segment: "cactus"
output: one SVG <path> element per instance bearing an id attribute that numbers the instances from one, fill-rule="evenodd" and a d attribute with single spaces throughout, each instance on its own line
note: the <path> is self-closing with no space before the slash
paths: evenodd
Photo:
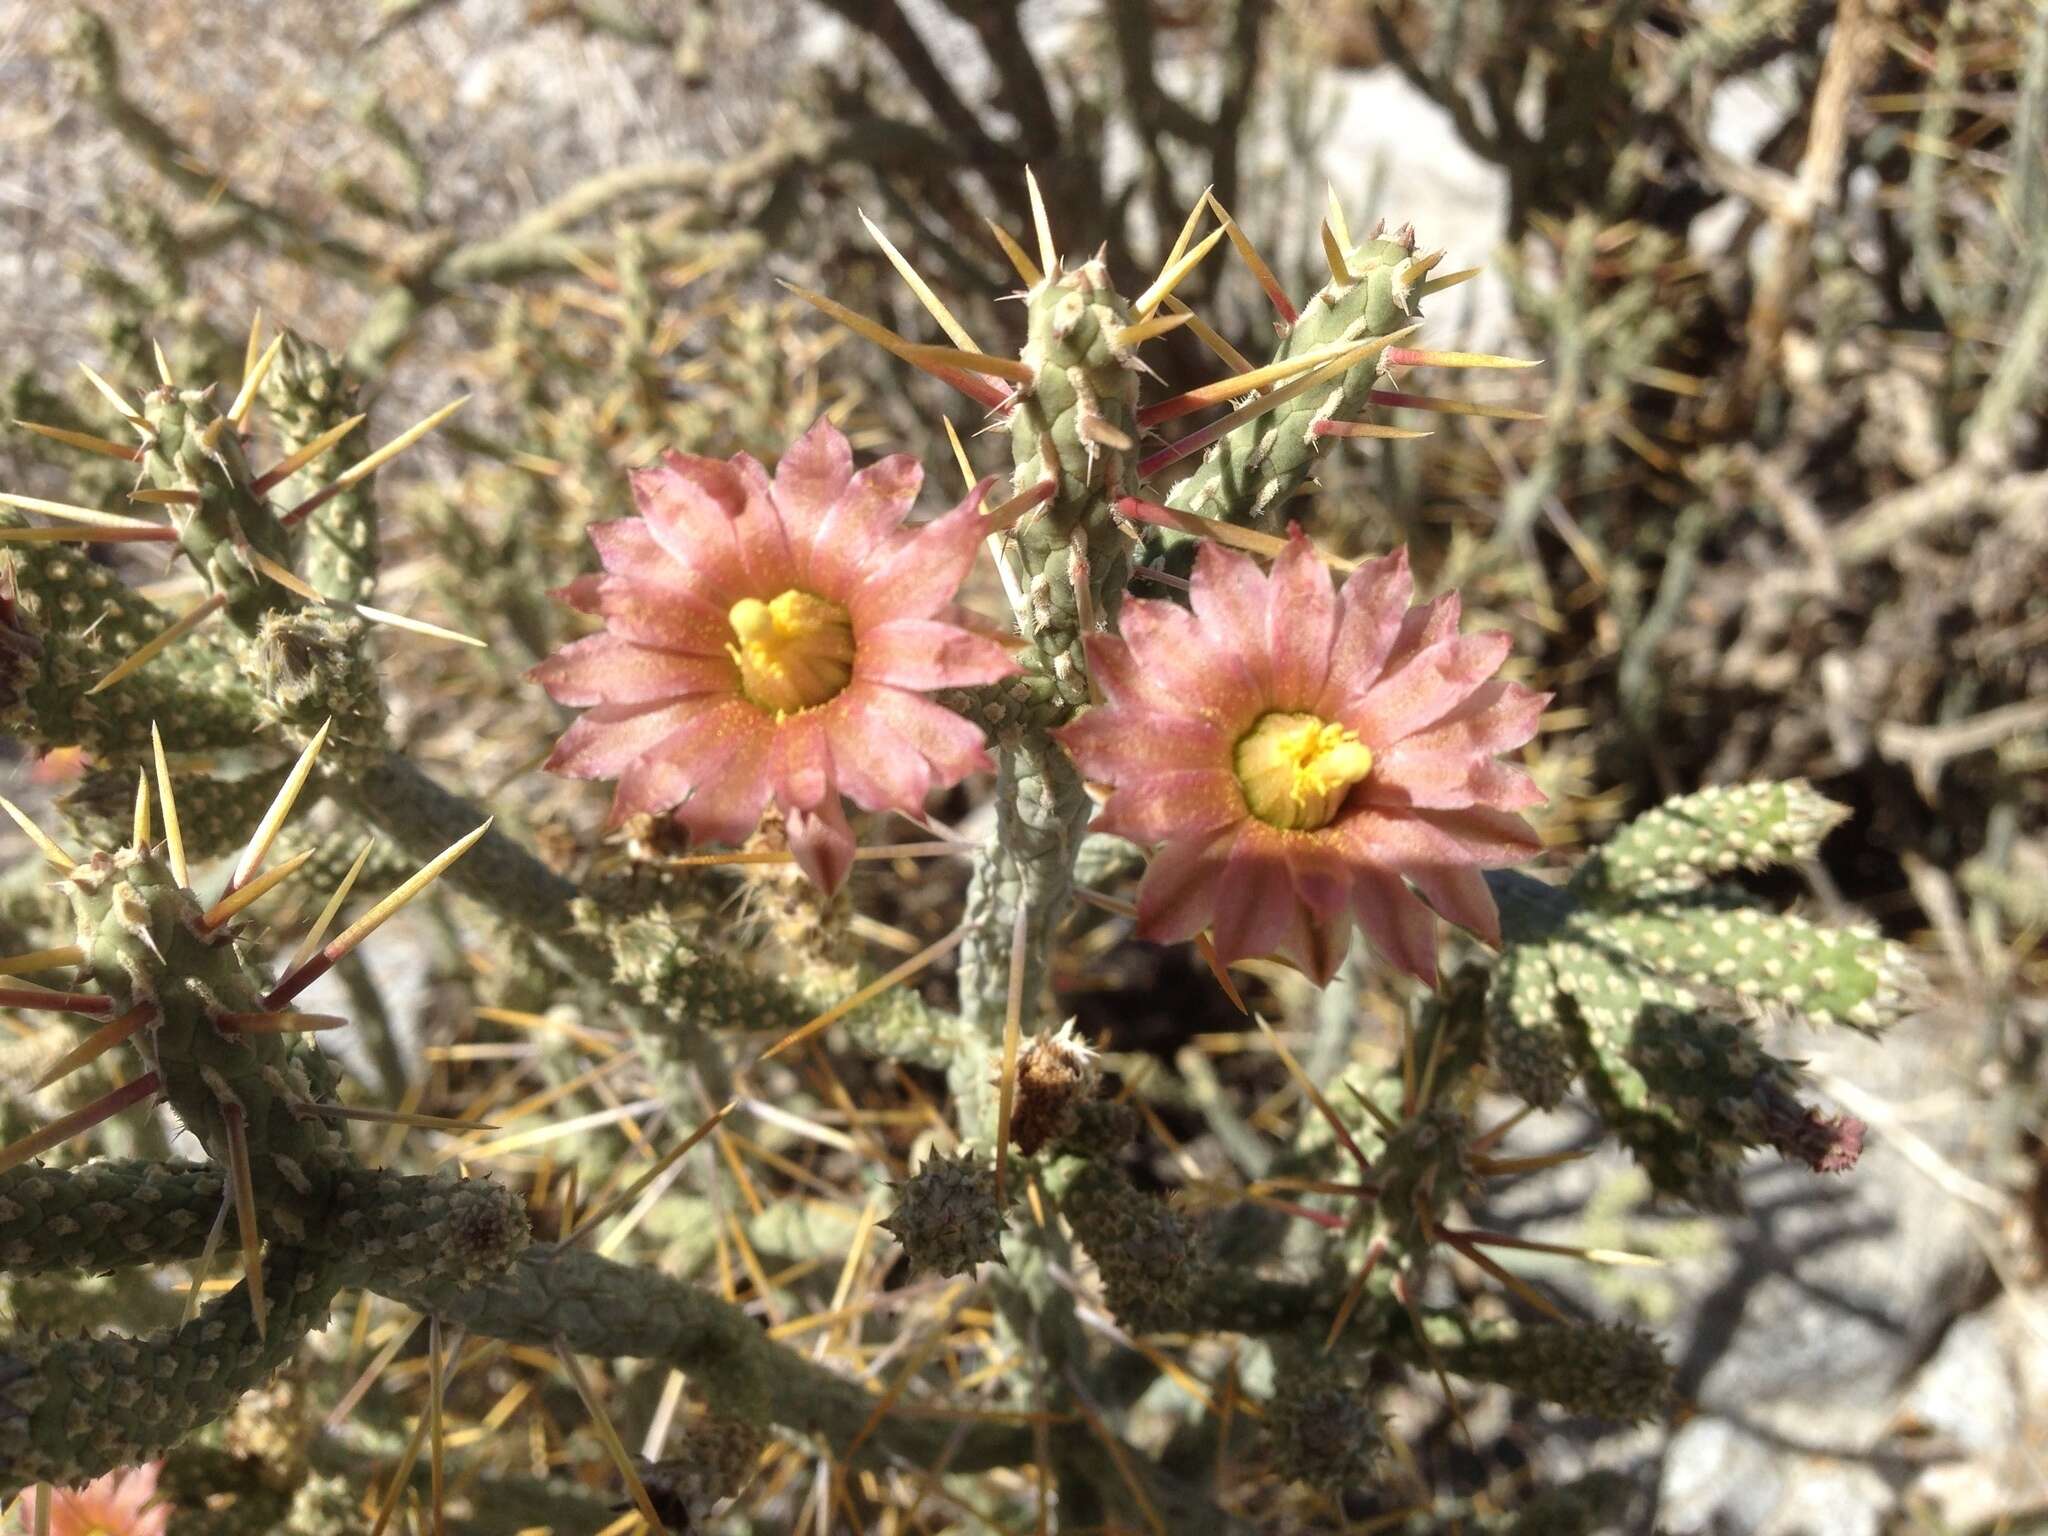
<path id="1" fill-rule="evenodd" d="M 335 469 L 368 380 L 424 309 L 507 271 L 595 270 L 560 230 L 424 261 L 373 333 L 339 359 L 295 337 L 253 338 L 235 391 L 177 383 L 219 340 L 173 346 L 139 404 L 102 383 L 135 447 L 67 424 L 43 430 L 139 476 L 130 512 L 16 496 L 0 528 L 14 582 L 0 621 L 0 711 L 25 742 L 92 757 L 64 805 L 81 857 L 22 810 L 63 909 L 6 908 L 23 952 L 0 962 L 6 1004 L 83 1022 L 34 1068 L 64 1109 L 0 1149 L 0 1273 L 40 1288 L 107 1271 L 139 1295 L 163 1266 L 193 1266 L 195 1304 L 221 1243 L 240 1253 L 240 1282 L 162 1328 L 0 1338 L 0 1496 L 168 1455 L 180 1498 L 225 1456 L 220 1420 L 289 1361 L 313 1383 L 216 1521 L 312 1531 L 345 1523 L 336 1483 L 374 1471 L 380 1521 L 414 1496 L 451 1506 L 452 1415 L 491 1429 L 531 1398 L 561 1433 L 535 1477 L 602 1455 L 619 1504 L 653 1528 L 689 1529 L 730 1497 L 781 1516 L 792 1446 L 860 1472 L 831 1484 L 857 1520 L 912 1467 L 984 1501 L 993 1524 L 1055 1494 L 1062 1521 L 1232 1531 L 1235 1507 L 1137 1444 L 1237 1446 L 1206 1388 L 1162 1435 L 1156 1399 L 1194 1379 L 1151 1335 L 1219 1336 L 1267 1361 L 1247 1470 L 1340 1498 L 1387 1475 L 1386 1382 L 1464 1378 L 1617 1421 L 1665 1410 L 1671 1368 L 1640 1330 L 1424 1308 L 1453 1253 L 1532 1308 L 1554 1309 L 1502 1262 L 1515 1240 L 1475 1225 L 1489 1180 L 1530 1167 L 1481 1116 L 1491 1088 L 1553 1106 L 1574 1084 L 1664 1193 L 1719 1207 L 1754 1148 L 1833 1174 L 1853 1163 L 1863 1127 L 1803 1105 L 1797 1068 L 1754 1043 L 1747 1015 L 1769 1010 L 1875 1032 L 1906 1004 L 1910 967 L 1896 945 L 1770 910 L 1734 877 L 1812 856 L 1841 813 L 1801 782 L 1697 792 L 1635 818 L 1556 885 L 1532 878 L 1538 781 L 1516 762 L 1549 698 L 1507 677 L 1509 637 L 1467 630 L 1455 591 L 1419 603 L 1408 551 L 1340 562 L 1288 522 L 1296 497 L 1341 438 L 1407 436 L 1374 413 L 1453 404 L 1394 390 L 1395 370 L 1513 363 L 1404 345 L 1441 279 L 1409 229 L 1353 241 L 1336 206 L 1318 233 L 1330 279 L 1297 311 L 1219 200 L 1202 202 L 1154 281 L 1126 297 L 1109 256 L 1064 262 L 1032 181 L 1037 262 L 999 235 L 1025 285 L 1017 355 L 987 354 L 892 243 L 881 243 L 952 345 L 911 341 L 817 293 L 805 299 L 992 414 L 1008 463 L 947 515 L 907 525 L 921 470 L 905 457 L 857 468 L 852 442 L 783 371 L 707 354 L 699 393 L 670 388 L 672 250 L 653 226 L 608 240 L 601 333 L 515 295 L 494 317 L 507 394 L 539 446 L 463 440 L 495 463 L 399 501 L 373 477 L 453 406 Z M 1315 987 L 1327 1025 L 1312 1068 L 1275 1032 L 1244 1069 L 1263 1099 L 1287 1077 L 1308 1109 L 1284 1138 L 1182 1082 L 1115 1085 L 1053 998 L 1117 931 L 1068 936 L 1081 900 L 1195 953 L 1241 1007 L 1232 965 L 1279 956 Z M 431 1320 L 404 1373 L 427 1386 L 418 1414 L 338 1389 L 324 1329 L 347 1291 L 363 1331 L 391 1305 Z M 1273 360 L 1250 366 L 1176 296 L 1227 238 L 1281 314 Z M 429 1007 L 428 1071 L 409 1081 L 402 1029 L 356 946 L 429 888 L 409 963 L 461 1017 Z M 478 655 L 409 649 L 465 636 L 368 606 L 388 551 L 425 541 L 428 592 L 491 639 Z M 331 971 L 361 1004 L 385 1101 L 365 1104 L 300 993 Z M 1419 981 L 1398 1071 L 1361 1090 L 1345 1079 L 1365 975 L 1386 1004 Z M 887 841 L 979 766 L 995 769 L 987 835 Z M 130 588 L 93 545 L 156 544 L 204 594 L 176 614 Z M 1183 327 L 1227 358 L 1222 380 L 1151 399 L 1144 350 Z M 619 787 L 601 835 L 532 750 L 560 728 L 531 682 L 576 711 L 549 763 Z M 1489 1529 L 1585 1528 L 1614 1490 L 1591 1479 Z M 472 684 L 455 749 L 403 690 L 446 666 Z M 966 568 L 991 539 L 1015 634 L 962 608 Z M 85 21 L 74 40 L 91 94 L 127 110 L 110 33 Z M 114 1118 L 149 1103 L 182 1128 L 177 1161 Z M 388 114 L 372 123 L 421 209 L 424 163 Z M 1502 951 L 1439 978 L 1440 922 Z M 176 226 L 150 226 L 156 287 L 178 286 Z M 305 232 L 238 192 L 227 206 L 289 243 Z M 684 1427 L 635 1458 L 616 1418 Z M 349 203 L 377 222 L 412 216 L 361 180 Z M 173 141 L 130 123 L 174 181 L 189 172 Z M 789 314 L 748 300 L 734 330 L 773 333 Z M 391 1168 L 350 1139 L 357 1122 L 386 1127 Z M 965 882 L 895 871 L 963 854 Z M 257 914 L 309 931 L 284 958 Z M 330 937 L 358 890 L 397 888 Z M 368 257 L 330 241 L 324 258 L 362 278 Z M 952 1002 L 924 973 L 957 950 Z M 322 894 L 259 909 L 286 878 Z M 1211 423 L 1154 445 L 1146 437 L 1208 410 Z M 1172 1139 L 1208 1116 L 1199 1156 Z M 854 388 L 834 408 L 873 426 Z M 506 532 L 467 504 L 514 509 Z"/>

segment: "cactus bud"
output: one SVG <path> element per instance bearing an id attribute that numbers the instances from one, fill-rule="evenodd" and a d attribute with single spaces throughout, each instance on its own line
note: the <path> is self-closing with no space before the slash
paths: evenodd
<path id="1" fill-rule="evenodd" d="M 1645 1331 L 1624 1324 L 1531 1322 L 1503 1329 L 1489 1336 L 1466 1340 L 1441 1351 L 1445 1368 L 1459 1374 L 1492 1381 L 1577 1412 L 1620 1421 L 1642 1420 L 1664 1411 L 1672 1389 L 1672 1368 L 1654 1338 Z"/>
<path id="2" fill-rule="evenodd" d="M 1336 1369 L 1320 1363 L 1307 1368 L 1283 1371 L 1279 1389 L 1265 1407 L 1263 1426 L 1271 1468 L 1283 1478 L 1304 1483 L 1335 1498 L 1346 1489 L 1373 1481 L 1386 1447 L 1381 1421 L 1365 1392 Z"/>
<path id="3" fill-rule="evenodd" d="M 941 1275 L 964 1273 L 983 1261 L 1004 1262 L 999 1241 L 1006 1225 L 996 1202 L 993 1167 L 965 1153 L 954 1159 L 931 1157 L 916 1174 L 896 1187 L 899 1197 L 893 1214 L 878 1224 L 898 1238 L 915 1272 L 931 1271 Z"/>
<path id="4" fill-rule="evenodd" d="M 1062 1208 L 1078 1239 L 1096 1263 L 1109 1307 L 1121 1324 L 1137 1332 L 1165 1331 L 1181 1325 L 1194 1276 L 1195 1254 L 1182 1218 L 1164 1201 L 1136 1190 L 1121 1171 L 1100 1163 L 1089 1163 L 1074 1178 L 1062 1200 Z"/>

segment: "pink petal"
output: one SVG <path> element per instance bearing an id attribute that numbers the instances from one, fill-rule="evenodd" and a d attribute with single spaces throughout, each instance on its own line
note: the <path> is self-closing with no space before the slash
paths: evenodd
<path id="1" fill-rule="evenodd" d="M 1329 574 L 1308 538 L 1297 527 L 1273 567 L 1266 589 L 1267 602 L 1263 635 L 1271 670 L 1271 707 L 1284 710 L 1311 709 L 1321 693 L 1327 676 L 1338 617 L 1337 597 Z"/>
<path id="2" fill-rule="evenodd" d="M 924 755 L 893 730 L 865 716 L 849 716 L 840 711 L 829 725 L 833 762 L 841 790 L 857 804 L 869 810 L 899 810 L 914 813 L 920 811 L 933 781 L 932 769 Z"/>
<path id="3" fill-rule="evenodd" d="M 1498 948 L 1501 942 L 1500 923 L 1497 905 L 1481 871 L 1470 867 L 1412 871 L 1410 876 L 1417 890 L 1444 918 L 1472 932 L 1488 944 Z"/>
<path id="4" fill-rule="evenodd" d="M 545 764 L 548 771 L 569 778 L 596 779 L 616 777 L 627 764 L 661 743 L 687 721 L 710 707 L 706 699 L 695 698 L 682 701 L 642 705 L 599 706 L 584 713 L 565 732 Z"/>
<path id="5" fill-rule="evenodd" d="M 865 573 L 847 600 L 847 606 L 860 630 L 894 619 L 930 617 L 953 599 L 982 545 L 987 525 L 971 492 L 969 498 L 941 517 L 912 531 Z"/>
<path id="6" fill-rule="evenodd" d="M 1413 586 L 1406 546 L 1384 557 L 1361 565 L 1351 573 L 1340 592 L 1340 612 L 1325 688 L 1315 712 L 1327 719 L 1335 717 L 1343 706 L 1377 681 L 1407 613 Z"/>
<path id="7" fill-rule="evenodd" d="M 1391 964 L 1431 986 L 1436 985 L 1436 920 L 1430 909 L 1417 899 L 1395 875 L 1363 870 L 1353 883 L 1352 898 L 1354 913 L 1365 936 Z"/>
<path id="8" fill-rule="evenodd" d="M 1237 778 L 1226 769 L 1195 769 L 1150 775 L 1128 788 L 1116 788 L 1097 816 L 1097 828 L 1142 843 L 1153 843 L 1206 833 L 1209 829 L 1249 819 Z"/>
<path id="9" fill-rule="evenodd" d="M 1170 711 L 1206 714 L 1233 731 L 1242 731 L 1269 705 L 1238 658 L 1239 646 L 1232 645 L 1219 650 L 1200 628 L 1192 613 L 1169 601 L 1142 600 L 1126 603 L 1120 621 L 1121 632 L 1131 651 L 1129 662 L 1118 675 L 1126 697 L 1138 696 Z"/>
<path id="10" fill-rule="evenodd" d="M 1347 952 L 1353 919 L 1350 906 L 1347 901 L 1329 914 L 1321 916 L 1307 906 L 1298 903 L 1290 909 L 1288 929 L 1277 945 L 1278 952 L 1287 958 L 1319 985 L 1326 985 L 1333 979 Z"/>
<path id="11" fill-rule="evenodd" d="M 1284 858 L 1275 857 L 1248 823 L 1231 851 L 1215 894 L 1213 929 L 1216 950 L 1224 963 L 1264 955 L 1276 949 L 1289 928 L 1294 899 L 1292 876 Z"/>
<path id="12" fill-rule="evenodd" d="M 838 796 L 831 795 L 815 811 L 797 810 L 789 812 L 786 828 L 791 850 L 804 874 L 827 895 L 837 891 L 849 872 L 857 846 Z"/>
<path id="13" fill-rule="evenodd" d="M 803 436 L 785 450 L 774 471 L 773 494 L 787 524 L 804 528 L 817 527 L 846 490 L 852 475 L 852 451 L 847 438 L 826 417 L 820 417 Z"/>
<path id="14" fill-rule="evenodd" d="M 897 619 L 860 632 L 855 642 L 854 677 L 915 690 L 963 687 L 995 681 L 1019 670 L 1007 647 L 948 623 L 933 620 Z"/>
<path id="15" fill-rule="evenodd" d="M 1429 754 L 1408 751 L 1405 741 L 1389 749 L 1375 761 L 1372 776 L 1358 791 L 1365 803 L 1389 808 L 1450 809 L 1485 806 L 1500 810 L 1524 810 L 1543 804 L 1548 798 L 1528 773 L 1515 765 L 1484 759 L 1476 762 L 1447 753 Z"/>
<path id="16" fill-rule="evenodd" d="M 1233 740 L 1223 728 L 1204 719 L 1149 710 L 1104 706 L 1091 709 L 1053 733 L 1088 778 L 1117 785 L 1132 784 L 1151 775 L 1211 769 L 1231 769 Z"/>
<path id="17" fill-rule="evenodd" d="M 733 524 L 746 504 L 745 492 L 737 472 L 723 461 L 670 451 L 659 466 L 634 473 L 632 480 L 633 494 L 652 535 L 670 557 L 694 575 L 710 600 L 730 602 L 747 591 Z"/>
<path id="18" fill-rule="evenodd" d="M 1377 753 L 1444 718 L 1496 672 L 1512 648 L 1511 637 L 1501 632 L 1454 637 L 1417 652 L 1409 661 L 1392 669 L 1362 697 L 1349 704 L 1337 717 Z"/>
<path id="19" fill-rule="evenodd" d="M 893 536 L 913 507 L 923 478 L 923 467 L 910 455 L 891 455 L 858 472 L 809 536 L 807 578 L 816 584 L 817 594 L 842 603 L 848 600 L 868 559 Z"/>
<path id="20" fill-rule="evenodd" d="M 1170 841 L 1152 856 L 1138 891 L 1136 930 L 1139 936 L 1152 942 L 1171 943 L 1189 939 L 1210 923 L 1231 848 L 1236 838 L 1236 827 L 1226 827 L 1220 832 Z"/>
<path id="21" fill-rule="evenodd" d="M 716 609 L 706 604 L 699 591 L 669 588 L 633 577 L 609 575 L 599 578 L 598 605 L 608 627 L 623 637 L 668 650 L 722 657 L 735 638 L 726 609 Z"/>
<path id="22" fill-rule="evenodd" d="M 635 704 L 737 689 L 737 673 L 729 658 L 685 655 L 645 647 L 611 633 L 600 633 L 575 641 L 528 673 L 558 703 L 579 706 L 602 704 Z"/>
<path id="23" fill-rule="evenodd" d="M 1251 684 L 1267 699 L 1271 698 L 1270 669 L 1256 638 L 1266 633 L 1267 583 L 1251 556 L 1208 542 L 1198 552 L 1191 582 L 1192 611 L 1205 636 L 1205 649 L 1216 653 L 1235 655 Z"/>
<path id="24" fill-rule="evenodd" d="M 798 564 L 790 528 L 774 498 L 772 485 L 765 470 L 750 454 L 737 454 L 730 462 L 746 491 L 745 509 L 732 526 L 752 595 L 767 600 L 798 585 Z M 797 527 L 803 527 L 802 512 L 793 511 Z"/>
<path id="25" fill-rule="evenodd" d="M 550 590 L 550 596 L 579 612 L 593 614 L 600 612 L 600 599 L 605 579 L 603 575 L 593 573 L 576 577 L 563 586 Z"/>
<path id="26" fill-rule="evenodd" d="M 729 843 L 741 842 L 754 831 L 772 786 L 765 769 L 776 735 L 771 719 L 745 700 L 724 700 L 663 743 L 656 753 L 669 776 L 660 780 L 664 787 L 680 783 L 686 794 L 670 801 L 677 819 L 694 838 Z"/>
<path id="27" fill-rule="evenodd" d="M 1522 862 L 1541 849 L 1541 841 L 1520 817 L 1479 807 L 1448 810 L 1402 810 L 1358 804 L 1355 799 L 1331 829 L 1351 858 L 1359 864 L 1406 873 L 1428 868 L 1502 867 Z"/>
<path id="28" fill-rule="evenodd" d="M 933 786 L 951 786 L 970 774 L 992 768 L 981 729 L 958 714 L 926 698 L 890 687 L 855 681 L 836 701 L 835 738 L 848 728 L 881 731 L 922 755 L 931 766 Z"/>
<path id="29" fill-rule="evenodd" d="M 777 801 L 786 810 L 815 810 L 823 801 L 836 795 L 832 753 L 824 720 L 814 711 L 806 711 L 777 722 L 773 728 L 774 742 L 768 769 Z"/>
<path id="30" fill-rule="evenodd" d="M 1458 632 L 1461 615 L 1461 595 L 1452 590 L 1429 602 L 1410 609 L 1404 614 L 1393 644 L 1382 665 L 1382 672 L 1395 671 L 1422 650 L 1454 637 Z"/>

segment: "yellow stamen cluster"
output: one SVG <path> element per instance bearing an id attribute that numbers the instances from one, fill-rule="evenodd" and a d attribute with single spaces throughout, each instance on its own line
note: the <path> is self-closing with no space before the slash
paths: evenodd
<path id="1" fill-rule="evenodd" d="M 851 679 L 854 645 L 850 617 L 837 603 L 791 588 L 768 602 L 746 597 L 731 607 L 728 618 L 737 641 L 727 649 L 740 671 L 743 692 L 756 706 L 780 716 L 821 705 L 840 693 Z"/>
<path id="2" fill-rule="evenodd" d="M 1349 790 L 1370 775 L 1374 754 L 1351 731 L 1310 714 L 1274 712 L 1263 716 L 1235 747 L 1233 767 L 1253 816 L 1282 830 L 1304 831 L 1322 828 L 1334 820 Z"/>

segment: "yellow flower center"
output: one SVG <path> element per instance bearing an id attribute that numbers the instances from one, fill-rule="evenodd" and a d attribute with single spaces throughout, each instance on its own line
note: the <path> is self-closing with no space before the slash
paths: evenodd
<path id="1" fill-rule="evenodd" d="M 849 614 L 836 603 L 792 588 L 767 602 L 748 597 L 731 606 L 728 617 L 737 642 L 726 648 L 739 668 L 743 692 L 757 706 L 781 716 L 824 704 L 843 690 L 851 679 L 854 644 Z"/>
<path id="2" fill-rule="evenodd" d="M 1273 713 L 1265 714 L 1235 746 L 1234 769 L 1253 816 L 1282 830 L 1316 830 L 1332 822 L 1350 789 L 1370 775 L 1374 754 L 1352 732 L 1309 713 Z"/>

